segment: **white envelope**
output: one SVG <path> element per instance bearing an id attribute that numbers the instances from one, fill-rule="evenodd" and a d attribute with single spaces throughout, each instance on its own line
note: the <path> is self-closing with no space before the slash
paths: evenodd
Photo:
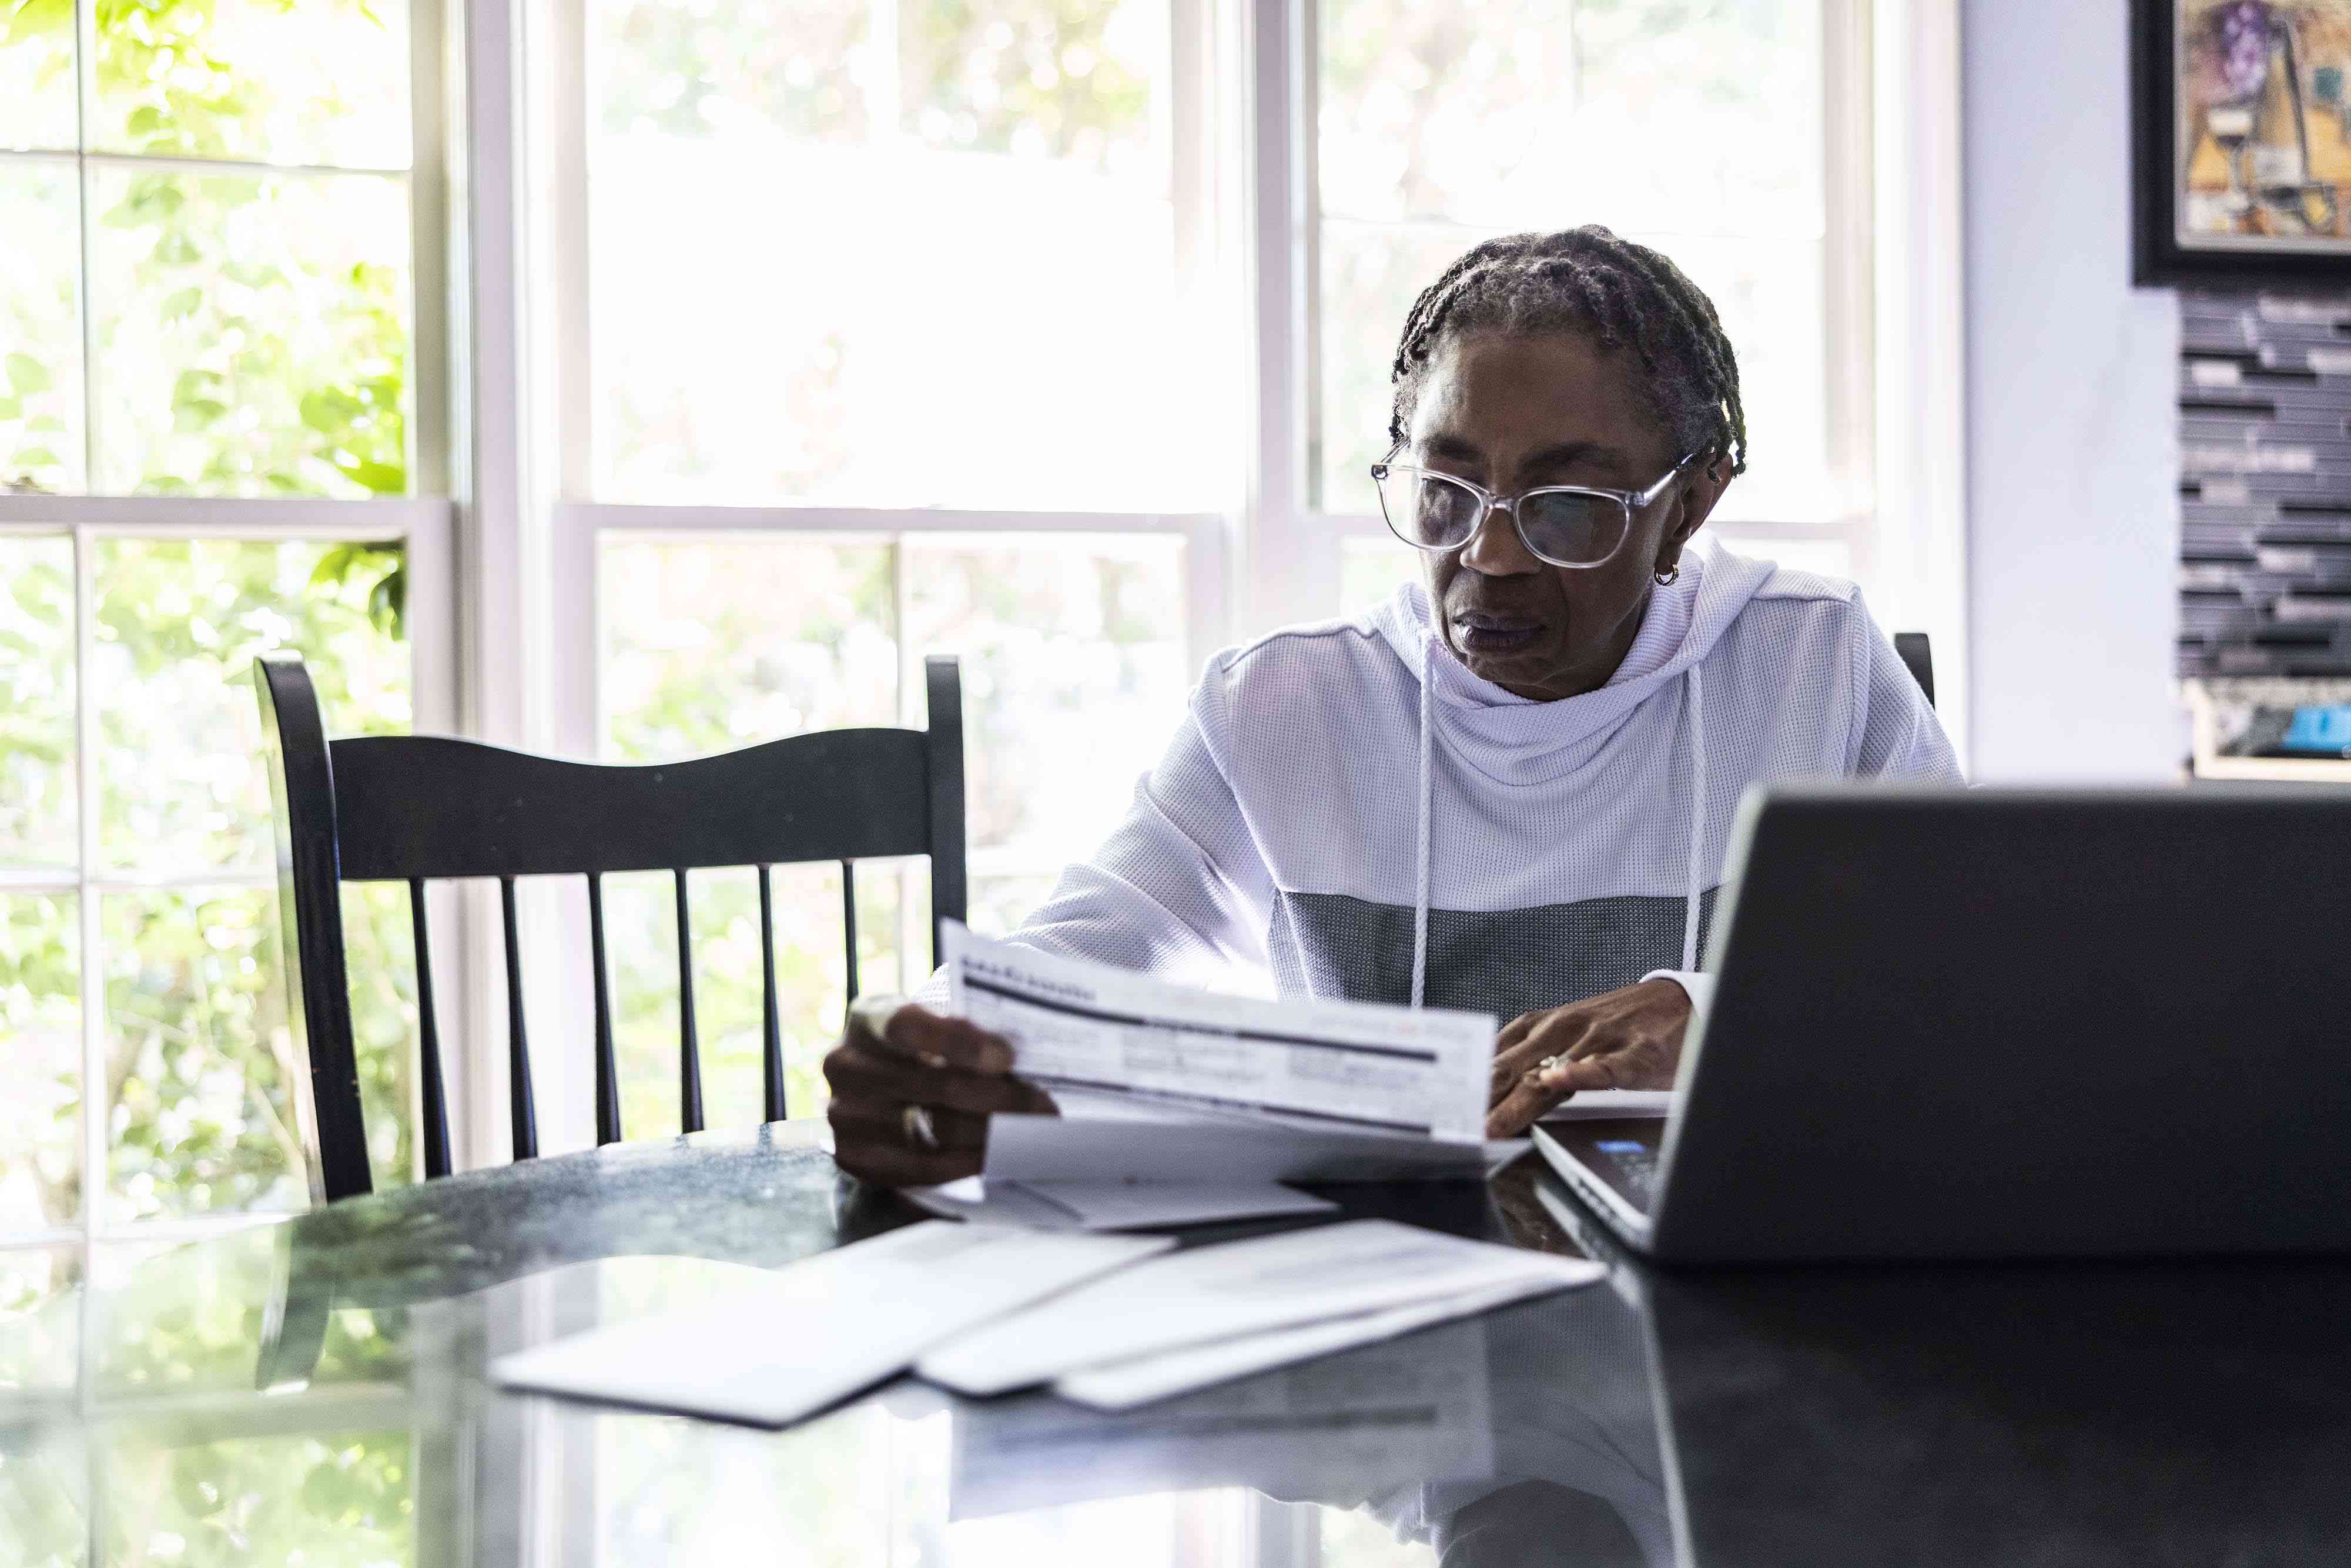
<path id="1" fill-rule="evenodd" d="M 1053 1382 L 1054 1392 L 1070 1401 L 1104 1411 L 1124 1411 L 1270 1370 L 1359 1346 L 1372 1344 L 1562 1288 L 1562 1280 L 1535 1276 L 1479 1291 L 1094 1366 L 1064 1375 Z M 1606 1273 L 1602 1264 L 1587 1264 L 1586 1281 L 1596 1281 Z"/>
<path id="2" fill-rule="evenodd" d="M 1466 1239 L 1384 1220 L 1357 1220 L 1186 1250 L 1150 1261 L 947 1341 L 923 1354 L 915 1365 L 920 1375 L 963 1394 L 989 1395 L 1049 1380 L 1081 1368 L 1441 1297 L 1466 1295 L 1533 1279 L 1561 1290 L 1593 1278 L 1586 1262 Z"/>
<path id="3" fill-rule="evenodd" d="M 904 1369 L 926 1348 L 1008 1312 L 1165 1250 L 1171 1239 L 1050 1233 L 1001 1227 L 925 1221 L 800 1261 L 711 1303 L 584 1333 L 499 1358 L 489 1368 L 492 1379 L 507 1387 L 769 1426 L 786 1425 Z"/>

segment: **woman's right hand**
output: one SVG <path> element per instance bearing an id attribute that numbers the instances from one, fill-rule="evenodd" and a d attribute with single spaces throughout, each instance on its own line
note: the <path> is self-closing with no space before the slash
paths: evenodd
<path id="1" fill-rule="evenodd" d="M 836 1163 L 848 1174 L 893 1187 L 935 1185 L 978 1173 L 984 1161 L 988 1115 L 997 1112 L 1057 1114 L 1057 1106 L 1044 1092 L 1011 1075 L 1012 1051 L 1008 1042 L 961 1019 L 946 1018 L 895 997 L 874 997 L 852 1004 L 841 1042 L 825 1059 L 824 1072 L 832 1094 L 827 1114 L 834 1135 Z M 922 1107 L 936 1146 L 926 1146 L 920 1135 L 922 1117 L 909 1115 L 909 1107 Z"/>

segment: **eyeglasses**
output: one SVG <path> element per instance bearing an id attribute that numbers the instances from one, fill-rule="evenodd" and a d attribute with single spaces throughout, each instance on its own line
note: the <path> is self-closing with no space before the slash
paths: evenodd
<path id="1" fill-rule="evenodd" d="M 1426 552 L 1444 553 L 1460 549 L 1473 538 L 1491 510 L 1508 511 L 1520 539 L 1531 553 L 1551 565 L 1573 568 L 1597 567 L 1610 559 L 1629 534 L 1633 514 L 1655 503 L 1701 453 L 1695 450 L 1644 491 L 1627 492 L 1570 486 L 1541 486 L 1504 498 L 1465 478 L 1420 467 L 1384 461 L 1372 465 L 1384 518 L 1398 539 Z"/>

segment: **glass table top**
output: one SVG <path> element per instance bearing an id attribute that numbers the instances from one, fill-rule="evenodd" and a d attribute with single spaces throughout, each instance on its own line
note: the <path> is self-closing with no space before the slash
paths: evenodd
<path id="1" fill-rule="evenodd" d="M 1658 1274 L 1612 1255 L 1568 1195 L 1530 1161 L 1484 1188 L 1343 1193 L 1352 1206 L 1528 1245 L 1604 1255 L 1607 1281 L 1113 1416 L 1036 1394 L 970 1402 L 904 1379 L 780 1433 L 507 1395 L 484 1379 L 489 1358 L 533 1343 L 703 1300 L 797 1257 L 907 1218 L 894 1200 L 837 1181 L 822 1151 L 782 1128 L 571 1155 L 384 1195 L 178 1247 L 110 1245 L 5 1254 L 27 1308 L 0 1323 L 0 1563 L 617 1564 L 737 1562 L 855 1565 L 1126 1563 L 1263 1568 L 1872 1562 L 2340 1562 L 2351 1557 L 2351 1266 L 2331 1263 Z"/>

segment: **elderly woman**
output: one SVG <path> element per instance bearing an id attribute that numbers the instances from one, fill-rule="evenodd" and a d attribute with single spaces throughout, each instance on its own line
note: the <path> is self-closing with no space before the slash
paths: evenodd
<path id="1" fill-rule="evenodd" d="M 1669 1086 L 1708 977 L 1697 971 L 1734 808 L 1755 781 L 1828 775 L 1958 777 L 1952 751 L 1929 706 L 1850 585 L 1692 544 L 1748 455 L 1735 357 L 1710 301 L 1667 258 L 1597 227 L 1487 241 L 1458 259 L 1413 306 L 1394 362 L 1393 452 L 1373 470 L 1390 528 L 1422 554 L 1426 578 L 1358 619 L 1289 628 L 1213 658 L 1165 756 L 1141 782 L 1127 819 L 1011 938 L 1025 946 L 1190 980 L 1269 967 L 1282 993 L 1473 1009 L 1511 1019 L 1497 1040 L 1489 1133 L 1508 1137 L 1579 1089 Z M 1008 1045 L 965 1022 L 896 1001 L 860 1009 L 826 1065 L 839 1164 L 850 1173 L 894 1186 L 942 1182 L 979 1169 L 991 1112 L 1051 1110 L 1043 1092 L 1010 1075 Z"/>

